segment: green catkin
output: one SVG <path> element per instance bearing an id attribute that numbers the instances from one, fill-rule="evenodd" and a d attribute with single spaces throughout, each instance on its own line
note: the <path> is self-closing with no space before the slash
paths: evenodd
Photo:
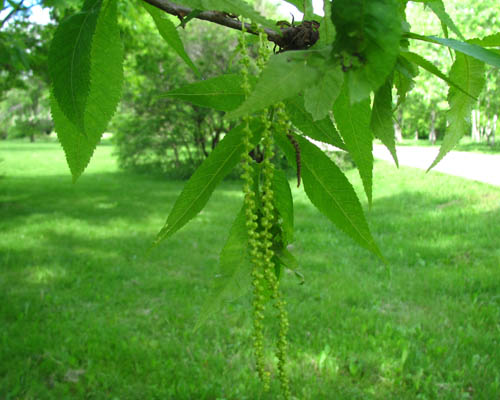
<path id="1" fill-rule="evenodd" d="M 263 341 L 264 316 L 266 299 L 266 288 L 271 294 L 271 299 L 279 314 L 279 335 L 276 353 L 278 360 L 278 374 L 282 393 L 285 400 L 290 398 L 289 382 L 285 367 L 286 363 L 288 322 L 287 312 L 279 288 L 279 282 L 275 272 L 275 266 L 273 261 L 274 253 L 272 249 L 273 241 L 271 230 L 274 224 L 275 207 L 272 186 L 274 175 L 274 166 L 271 161 L 274 155 L 274 143 L 271 131 L 272 125 L 269 115 L 269 109 L 265 109 L 261 114 L 261 121 L 263 126 L 262 137 L 262 145 L 264 153 L 262 164 L 262 207 L 260 221 L 258 215 L 254 181 L 252 173 L 252 160 L 250 153 L 253 147 L 251 143 L 252 133 L 249 126 L 250 116 L 243 117 L 244 131 L 244 152 L 242 158 L 243 169 L 242 173 L 246 222 L 252 266 L 253 306 L 253 316 L 254 324 L 253 343 L 256 362 L 256 369 L 266 392 L 270 387 L 270 372 L 265 369 Z M 245 27 L 243 22 L 242 33 L 240 38 L 242 89 L 247 97 L 251 90 L 248 78 L 250 61 L 244 37 Z M 260 29 L 259 34 L 260 43 L 257 61 L 257 66 L 261 72 L 269 56 L 264 32 Z M 278 129 L 288 129 L 286 115 L 282 104 L 277 111 Z"/>
<path id="2" fill-rule="evenodd" d="M 249 126 L 250 116 L 243 117 L 244 131 L 244 139 L 243 137 L 244 150 L 242 158 L 243 169 L 242 178 L 244 183 L 243 187 L 246 218 L 246 222 L 251 258 L 253 266 L 252 271 L 253 301 L 253 343 L 256 363 L 256 367 L 259 377 L 263 381 L 265 390 L 269 387 L 270 374 L 265 369 L 263 345 L 263 324 L 265 307 L 264 276 L 262 272 L 264 268 L 264 262 L 261 249 L 260 240 L 260 235 L 258 231 L 258 221 L 257 208 L 254 189 L 254 182 L 252 176 L 252 165 L 253 161 L 250 155 L 252 148 L 251 140 L 252 134 Z M 250 59 L 248 54 L 244 35 L 245 31 L 245 25 L 243 21 L 240 39 L 242 88 L 247 98 L 251 89 L 248 77 L 249 71 Z"/>

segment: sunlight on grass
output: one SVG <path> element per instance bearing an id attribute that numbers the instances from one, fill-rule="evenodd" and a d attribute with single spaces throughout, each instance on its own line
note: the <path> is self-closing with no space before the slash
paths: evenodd
<path id="1" fill-rule="evenodd" d="M 0 142 L 1 159 L 0 219 L 0 398 L 82 399 L 87 398 L 160 399 L 276 399 L 280 384 L 274 378 L 270 393 L 263 393 L 253 366 L 251 297 L 249 293 L 228 303 L 195 333 L 193 329 L 218 275 L 218 256 L 241 202 L 241 182 L 223 182 L 201 214 L 172 237 L 148 253 L 154 237 L 163 224 L 184 183 L 117 171 L 110 146 L 98 146 L 88 171 L 73 185 L 59 145 Z M 495 399 L 500 391 L 500 349 L 498 345 L 500 311 L 500 250 L 498 243 L 500 220 L 500 188 L 434 173 L 424 174 L 377 161 L 374 172 L 375 185 L 373 206 L 369 211 L 357 171 L 347 172 L 363 204 L 372 233 L 389 263 L 385 265 L 352 242 L 308 204 L 303 188 L 292 187 L 295 203 L 295 241 L 290 249 L 298 260 L 304 283 L 292 273 L 285 274 L 282 287 L 287 298 L 290 322 L 289 351 L 292 392 L 299 399 Z M 270 366 L 275 364 L 274 348 L 277 325 L 273 310 L 269 309 L 265 358 Z"/>

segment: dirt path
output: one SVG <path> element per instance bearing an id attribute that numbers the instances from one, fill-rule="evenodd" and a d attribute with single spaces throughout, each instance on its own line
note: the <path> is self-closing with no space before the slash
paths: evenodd
<path id="1" fill-rule="evenodd" d="M 490 184 L 496 186 L 500 186 L 500 154 L 493 155 L 467 152 L 451 151 L 432 170 Z M 413 167 L 426 170 L 438 154 L 438 148 L 432 147 L 404 146 L 397 146 L 397 154 L 400 165 Z M 389 151 L 382 145 L 375 144 L 373 153 L 375 158 L 387 161 L 394 163 Z"/>

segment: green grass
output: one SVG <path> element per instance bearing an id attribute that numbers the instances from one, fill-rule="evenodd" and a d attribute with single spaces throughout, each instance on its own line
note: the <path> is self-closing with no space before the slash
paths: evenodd
<path id="1" fill-rule="evenodd" d="M 474 152 L 478 153 L 491 154 L 496 154 L 500 153 L 500 136 L 497 135 L 494 145 L 490 145 L 484 141 L 479 143 L 474 141 L 469 137 L 463 137 L 457 145 L 452 149 L 455 151 Z M 422 139 L 417 140 L 411 139 L 404 139 L 402 143 L 397 143 L 398 146 L 415 146 L 436 147 L 440 147 L 442 143 L 442 140 L 438 140 L 434 145 L 428 140 Z"/>
<path id="2" fill-rule="evenodd" d="M 248 295 L 230 304 L 195 334 L 192 329 L 217 272 L 218 253 L 241 202 L 238 182 L 224 182 L 199 217 L 149 255 L 145 253 L 182 187 L 182 183 L 122 173 L 114 165 L 111 146 L 99 146 L 89 168 L 76 185 L 72 185 L 62 152 L 55 144 L 0 143 L 0 286 L 0 399 L 276 399 L 279 391 L 275 379 L 270 393 L 262 393 L 254 372 L 251 345 L 251 315 Z M 296 240 L 293 249 L 305 278 L 304 286 L 290 273 L 283 282 L 290 316 L 290 367 L 292 392 L 298 399 L 498 399 L 500 395 L 500 188 L 434 173 L 425 174 L 412 169 L 397 170 L 381 161 L 375 164 L 373 208 L 368 212 L 370 227 L 389 263 L 386 267 L 339 232 L 308 204 L 302 188 L 293 190 L 296 203 Z M 348 174 L 361 194 L 360 181 L 354 170 Z M 275 334 L 276 326 L 270 326 L 268 336 Z"/>

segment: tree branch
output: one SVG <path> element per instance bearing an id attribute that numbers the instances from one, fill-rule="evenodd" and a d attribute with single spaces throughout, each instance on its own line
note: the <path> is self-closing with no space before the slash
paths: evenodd
<path id="1" fill-rule="evenodd" d="M 264 29 L 269 41 L 273 42 L 279 47 L 281 51 L 305 49 L 313 45 L 319 39 L 319 23 L 314 21 L 304 21 L 298 25 L 284 27 L 280 26 L 277 31 L 268 28 Z M 226 13 L 218 11 L 203 11 L 195 16 L 195 18 L 211 22 L 234 29 L 242 31 L 242 22 L 235 17 L 231 16 Z M 183 18 L 192 12 L 190 8 L 180 5 L 168 0 L 142 0 L 165 12 L 178 17 L 182 23 Z M 258 32 L 253 29 L 250 24 L 245 23 L 245 28 L 248 33 L 258 35 Z"/>
<path id="2" fill-rule="evenodd" d="M 20 10 L 24 2 L 24 0 L 21 0 L 20 3 L 17 4 L 16 7 L 13 7 L 9 14 L 1 21 L 0 26 L 0 30 L 6 22 L 16 13 Z"/>

